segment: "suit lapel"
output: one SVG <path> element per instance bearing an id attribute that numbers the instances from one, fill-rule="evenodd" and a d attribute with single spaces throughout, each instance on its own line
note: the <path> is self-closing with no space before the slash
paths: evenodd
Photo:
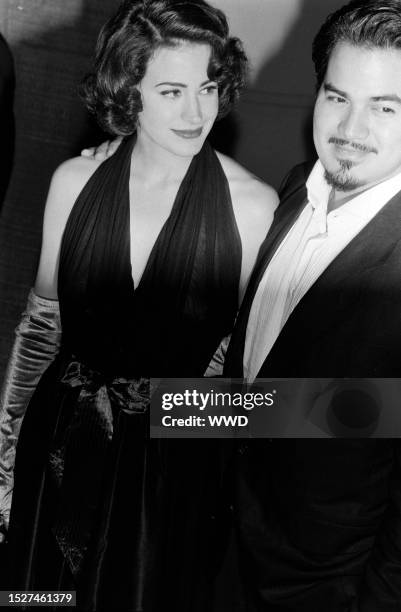
<path id="1" fill-rule="evenodd" d="M 241 308 L 239 312 L 226 357 L 224 371 L 226 376 L 243 376 L 243 356 L 247 325 L 254 297 L 264 273 L 275 252 L 301 212 L 306 202 L 306 196 L 305 177 L 303 172 L 301 180 L 288 192 L 284 191 L 282 200 L 276 211 L 272 225 L 265 239 L 260 248 L 255 266 L 251 275 Z"/>
<path id="2" fill-rule="evenodd" d="M 306 202 L 306 188 L 300 188 L 289 197 L 281 203 L 274 218 L 274 221 L 268 234 L 264 242 L 262 243 L 254 269 L 250 279 L 249 284 L 244 301 L 252 303 L 260 282 L 267 267 L 284 238 L 295 222 L 300 214 Z"/>
<path id="3" fill-rule="evenodd" d="M 396 245 L 401 239 L 401 193 L 397 193 L 343 250 L 331 263 L 302 298 L 290 316 L 265 362 L 258 376 L 266 375 L 266 366 L 274 365 L 285 362 L 293 351 L 295 342 L 298 347 L 312 345 L 316 338 L 325 336 L 330 327 L 335 327 L 338 321 L 346 317 L 347 310 L 358 302 L 363 306 L 364 296 L 377 290 L 379 300 L 380 294 L 378 284 L 387 282 L 383 270 Z"/>

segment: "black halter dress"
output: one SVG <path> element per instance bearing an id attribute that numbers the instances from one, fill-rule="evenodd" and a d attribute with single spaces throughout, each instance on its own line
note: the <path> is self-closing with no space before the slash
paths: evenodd
<path id="1" fill-rule="evenodd" d="M 64 231 L 59 266 L 59 295 L 63 334 L 61 352 L 42 378 L 28 408 L 18 443 L 9 539 L 12 588 L 52 590 L 72 588 L 77 591 L 77 608 L 91 610 L 113 609 L 140 612 L 159 612 L 165 609 L 186 612 L 211 610 L 211 587 L 224 540 L 226 520 L 224 498 L 224 445 L 215 440 L 149 440 L 148 377 L 201 377 L 221 339 L 230 332 L 236 315 L 241 261 L 241 245 L 226 177 L 214 152 L 207 143 L 193 159 L 179 189 L 169 217 L 158 236 L 138 286 L 133 285 L 130 256 L 129 188 L 130 164 L 134 138 L 125 140 L 115 155 L 99 166 L 77 199 Z"/>

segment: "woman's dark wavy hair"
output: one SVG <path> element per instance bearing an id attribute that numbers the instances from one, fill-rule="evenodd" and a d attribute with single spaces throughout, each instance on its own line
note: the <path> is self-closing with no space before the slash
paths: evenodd
<path id="1" fill-rule="evenodd" d="M 356 46 L 363 46 L 369 48 L 401 48 L 401 0 L 353 0 L 329 16 L 314 39 L 312 57 L 315 67 L 318 90 L 323 83 L 331 53 L 338 42 L 346 42 Z"/>
<path id="2" fill-rule="evenodd" d="M 114 17 L 105 24 L 100 32 L 96 48 L 93 72 L 87 75 L 82 83 L 80 92 L 90 112 L 94 113 L 102 129 L 111 134 L 124 136 L 135 132 L 138 114 L 142 109 L 141 96 L 136 86 L 144 77 L 148 62 L 159 47 L 175 47 L 184 41 L 210 44 L 211 54 L 207 76 L 218 83 L 219 99 L 218 119 L 225 116 L 230 110 L 245 82 L 247 59 L 240 40 L 229 36 L 227 20 L 223 12 L 211 6 L 203 0 L 125 0 Z"/>

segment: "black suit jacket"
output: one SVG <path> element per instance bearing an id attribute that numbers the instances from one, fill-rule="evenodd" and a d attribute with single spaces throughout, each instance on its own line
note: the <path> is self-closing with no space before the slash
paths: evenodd
<path id="1" fill-rule="evenodd" d="M 401 463 L 400 442 L 393 440 L 331 440 L 252 440 L 238 455 L 237 518 L 249 600 L 257 611 L 338 612 L 348 610 L 353 601 L 358 600 L 361 612 L 394 612 L 401 609 Z M 260 370 L 258 377 L 359 377 L 401 377 L 401 193 L 398 193 L 332 262 L 301 300 L 292 313 Z M 272 227 L 262 247 L 240 312 L 226 359 L 225 375 L 241 377 L 246 328 L 253 299 L 260 281 L 275 251 L 306 203 L 305 181 L 312 165 L 296 167 L 286 180 Z"/>

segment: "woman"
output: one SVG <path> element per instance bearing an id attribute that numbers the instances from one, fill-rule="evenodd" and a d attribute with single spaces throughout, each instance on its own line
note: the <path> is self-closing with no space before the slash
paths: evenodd
<path id="1" fill-rule="evenodd" d="M 25 400 L 39 372 L 51 361 L 29 404 L 19 438 L 9 536 L 15 589 L 76 589 L 79 608 L 159 611 L 166 607 L 187 612 L 211 610 L 211 586 L 218 561 L 224 526 L 221 445 L 212 441 L 148 441 L 148 377 L 201 377 L 222 338 L 229 334 L 256 255 L 272 219 L 276 195 L 230 159 L 214 152 L 205 140 L 216 118 L 228 112 L 243 82 L 246 59 L 238 40 L 229 37 L 225 16 L 202 0 L 127 0 L 104 27 L 99 37 L 94 73 L 85 80 L 85 99 L 103 127 L 113 134 L 127 136 L 115 155 L 102 164 L 91 159 L 77 158 L 64 163 L 53 176 L 46 207 L 42 251 L 34 292 L 30 295 L 32 315 L 28 313 L 11 364 L 5 395 L 15 404 L 15 393 L 27 371 L 36 373 L 28 381 Z M 56 299 L 60 302 L 62 334 L 60 349 L 56 357 L 57 318 Z M 38 344 L 27 346 L 38 339 L 40 325 L 44 330 L 44 355 L 38 367 Z M 24 364 L 27 354 L 35 352 L 36 363 Z"/>

